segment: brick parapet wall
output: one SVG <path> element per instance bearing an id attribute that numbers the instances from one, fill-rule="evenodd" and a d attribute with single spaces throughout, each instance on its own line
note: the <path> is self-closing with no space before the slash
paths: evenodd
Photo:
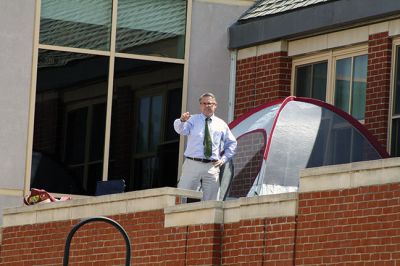
<path id="1" fill-rule="evenodd" d="M 369 130 L 378 140 L 383 147 L 387 147 L 388 122 L 390 91 L 391 64 L 392 48 L 392 38 L 390 37 L 388 32 L 374 34 L 369 36 L 368 45 L 368 62 L 367 83 L 366 100 L 365 125 Z"/>
<path id="2" fill-rule="evenodd" d="M 347 264 L 374 265 L 397 265 L 400 260 L 400 157 L 381 160 L 302 170 L 299 192 L 245 198 L 224 202 L 213 201 L 176 205 L 176 197 L 188 192 L 176 189 L 162 189 L 139 193 L 125 193 L 120 195 L 99 197 L 39 206 L 26 207 L 5 211 L 0 256 L 0 265 L 61 265 L 64 242 L 69 231 L 80 219 L 77 212 L 68 209 L 80 208 L 91 214 L 98 215 L 102 212 L 122 225 L 131 239 L 132 255 L 132 265 L 339 265 Z M 84 225 L 76 234 L 72 241 L 70 261 L 73 266 L 79 262 L 88 265 L 112 265 L 124 263 L 125 250 L 122 236 L 108 224 L 97 223 Z M 61 211 L 72 214 L 69 219 L 54 221 Z M 33 217 L 26 213 L 36 214 L 36 222 L 28 222 Z M 110 208 L 114 209 L 115 214 L 110 214 Z M 82 219 L 86 213 L 81 212 Z"/>
<path id="3" fill-rule="evenodd" d="M 221 224 L 202 224 L 200 225 L 196 225 L 188 226 L 187 242 L 186 247 L 186 258 L 185 263 L 188 265 L 220 265 L 221 261 L 221 242 L 222 238 L 221 235 L 223 228 Z"/>
<path id="4" fill-rule="evenodd" d="M 400 183 L 387 184 L 362 187 L 341 190 L 321 191 L 300 194 L 296 235 L 296 265 L 335 265 L 354 264 L 358 263 L 366 266 L 366 262 L 370 265 L 394 265 L 400 262 L 400 214 L 399 210 L 400 196 Z"/>
<path id="5" fill-rule="evenodd" d="M 298 211 L 296 235 L 296 265 L 344 265 L 348 264 L 373 265 L 395 265 L 400 263 L 400 197 L 400 158 L 395 158 L 303 170 L 300 182 L 300 190 L 298 202 Z"/>
<path id="6" fill-rule="evenodd" d="M 236 93 L 235 97 L 236 101 L 235 106 L 235 117 L 238 117 L 255 107 L 280 98 L 284 98 L 290 95 L 290 85 L 292 61 L 285 50 L 266 54 L 254 56 L 237 60 L 236 83 Z"/>
<path id="7" fill-rule="evenodd" d="M 224 224 L 224 229 L 222 251 L 222 265 L 293 265 L 294 253 L 295 217 L 283 217 L 259 219 L 247 220 L 235 223 Z"/>

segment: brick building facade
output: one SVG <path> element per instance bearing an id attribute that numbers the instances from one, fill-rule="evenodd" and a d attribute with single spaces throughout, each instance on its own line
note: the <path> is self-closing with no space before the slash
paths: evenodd
<path id="1" fill-rule="evenodd" d="M 257 52 L 257 46 L 253 49 L 247 47 L 243 53 L 249 58 L 237 59 L 235 117 L 238 117 L 255 107 L 271 101 L 289 96 L 291 92 L 290 86 L 292 77 L 292 57 L 288 56 L 288 51 L 274 52 L 253 56 L 252 55 Z M 391 81 L 390 81 L 392 65 L 392 39 L 389 35 L 389 31 L 379 33 L 368 35 L 368 73 L 366 95 L 365 126 L 379 141 L 383 147 L 387 147 L 389 129 L 388 124 L 389 104 L 390 106 Z M 239 49 L 239 56 L 241 52 Z"/>

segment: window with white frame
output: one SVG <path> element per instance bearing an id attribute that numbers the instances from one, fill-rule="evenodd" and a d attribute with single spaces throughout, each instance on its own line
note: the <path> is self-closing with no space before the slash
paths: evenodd
<path id="1" fill-rule="evenodd" d="M 358 120 L 363 120 L 365 115 L 366 88 L 367 84 L 367 71 L 368 61 L 367 48 L 363 46 L 347 50 L 333 51 L 316 56 L 308 57 L 304 57 L 300 59 L 295 59 L 293 63 L 293 95 L 318 99 L 332 104 L 350 114 Z"/>
<path id="2" fill-rule="evenodd" d="M 392 101 L 391 122 L 391 135 L 390 152 L 392 156 L 400 156 L 400 69 L 399 65 L 400 55 L 400 39 L 395 44 L 395 49 L 393 49 L 394 53 L 394 63 L 395 67 L 394 72 L 394 78 L 392 94 Z"/>
<path id="3" fill-rule="evenodd" d="M 297 67 L 296 72 L 296 84 L 295 82 L 296 94 L 298 96 L 305 97 L 309 97 L 325 101 L 326 99 L 327 72 L 327 65 L 328 65 L 327 61 L 322 62 L 311 63 Z"/>

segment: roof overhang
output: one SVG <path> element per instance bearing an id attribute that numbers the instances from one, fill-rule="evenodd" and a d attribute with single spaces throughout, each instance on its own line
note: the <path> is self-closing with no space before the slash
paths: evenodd
<path id="1" fill-rule="evenodd" d="M 236 22 L 229 29 L 229 49 L 234 49 L 243 48 L 269 42 L 285 39 L 289 39 L 316 34 L 322 32 L 335 30 L 342 28 L 365 23 L 377 20 L 383 20 L 388 17 L 396 15 L 400 15 L 400 0 L 339 0 L 299 9 L 279 14 Z"/>

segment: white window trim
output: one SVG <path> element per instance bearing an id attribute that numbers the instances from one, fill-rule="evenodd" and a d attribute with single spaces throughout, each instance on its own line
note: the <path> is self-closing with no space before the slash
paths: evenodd
<path id="1" fill-rule="evenodd" d="M 393 115 L 393 111 L 394 107 L 393 105 L 395 88 L 396 68 L 399 67 L 396 65 L 400 63 L 400 62 L 396 62 L 396 51 L 398 46 L 400 49 L 400 37 L 398 37 L 393 39 L 392 44 L 392 48 L 391 69 L 390 84 L 389 105 L 388 121 L 387 144 L 387 149 L 390 155 L 391 153 L 392 139 L 392 135 L 393 119 L 397 119 L 400 118 L 400 115 Z"/>
<path id="2" fill-rule="evenodd" d="M 340 59 L 362 55 L 368 55 L 368 45 L 366 44 L 361 45 L 349 48 L 344 48 L 326 51 L 316 54 L 308 55 L 304 55 L 300 57 L 293 58 L 292 66 L 291 85 L 291 95 L 295 95 L 294 86 L 295 82 L 296 68 L 303 65 L 327 61 L 327 79 L 326 102 L 333 105 L 334 105 L 335 85 L 336 61 Z M 359 121 L 363 123 L 365 121 Z M 399 43 L 400 45 L 400 38 Z"/>

